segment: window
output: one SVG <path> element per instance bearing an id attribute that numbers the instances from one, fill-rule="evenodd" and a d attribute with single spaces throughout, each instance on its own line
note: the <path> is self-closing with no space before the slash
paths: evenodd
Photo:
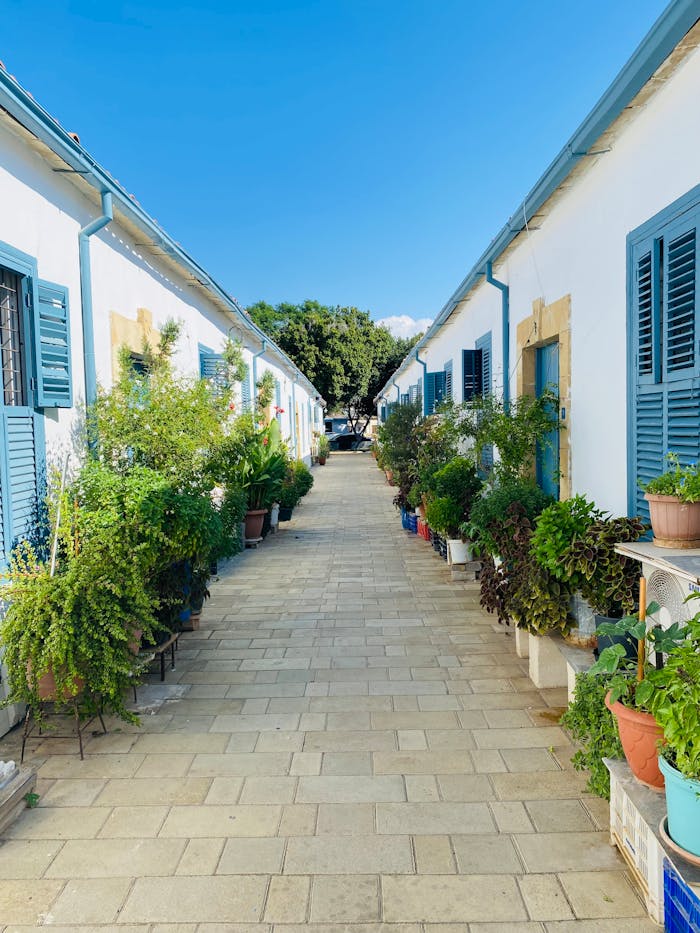
<path id="1" fill-rule="evenodd" d="M 2 369 L 3 405 L 8 406 L 22 406 L 26 404 L 26 363 L 24 343 L 24 329 L 22 317 L 22 293 L 20 276 L 9 270 L 0 267 L 0 354 Z"/>
<path id="2" fill-rule="evenodd" d="M 640 486 L 664 470 L 666 453 L 676 452 L 682 463 L 694 463 L 700 458 L 700 370 L 697 347 L 699 333 L 697 289 L 698 227 L 700 220 L 700 187 L 696 189 L 628 236 L 628 291 L 630 434 L 628 499 L 630 512 L 648 519 L 648 508 Z"/>
<path id="3" fill-rule="evenodd" d="M 444 370 L 435 372 L 427 372 L 425 378 L 425 391 L 426 395 L 425 402 L 425 410 L 427 414 L 432 414 L 439 406 L 445 395 L 446 374 Z"/>
<path id="4" fill-rule="evenodd" d="M 463 350 L 463 401 L 470 401 L 476 396 L 482 394 L 483 389 L 482 366 L 482 351 L 478 349 Z"/>
<path id="5" fill-rule="evenodd" d="M 418 384 L 409 386 L 409 403 L 416 403 L 418 396 Z"/>
<path id="6" fill-rule="evenodd" d="M 444 397 L 447 399 L 452 400 L 453 396 L 453 365 L 452 360 L 449 361 L 444 364 Z"/>
<path id="7" fill-rule="evenodd" d="M 409 405 L 410 393 L 402 393 L 401 396 L 401 404 L 404 405 Z"/>

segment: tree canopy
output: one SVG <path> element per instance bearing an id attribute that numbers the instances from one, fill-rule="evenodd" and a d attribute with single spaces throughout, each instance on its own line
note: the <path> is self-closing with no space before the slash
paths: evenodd
<path id="1" fill-rule="evenodd" d="M 254 322 L 272 337 L 315 385 L 327 403 L 330 412 L 343 411 L 351 422 L 353 430 L 363 432 L 374 410 L 373 399 L 419 338 L 396 338 L 386 328 L 375 323 L 369 313 L 352 306 L 326 306 L 308 299 L 299 305 L 285 302 L 273 306 L 261 300 L 247 309 Z"/>

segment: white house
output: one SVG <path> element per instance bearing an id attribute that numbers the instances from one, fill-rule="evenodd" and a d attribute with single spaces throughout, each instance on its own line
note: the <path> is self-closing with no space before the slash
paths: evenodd
<path id="1" fill-rule="evenodd" d="M 296 455 L 310 462 L 314 430 L 322 431 L 322 402 L 316 389 L 284 353 L 256 327 L 231 296 L 87 153 L 74 134 L 67 133 L 4 69 L 0 68 L 0 336 L 2 379 L 0 402 L 0 568 L 6 561 L 8 551 L 32 519 L 46 461 L 69 444 L 75 420 L 84 402 L 94 400 L 97 383 L 109 387 L 115 374 L 119 345 L 128 345 L 137 360 L 145 338 L 156 341 L 159 329 L 168 318 L 181 321 L 183 329 L 175 363 L 183 370 L 209 374 L 229 334 L 240 339 L 249 371 L 240 388 L 239 401 L 243 409 L 251 407 L 256 382 L 266 369 L 274 374 L 282 430 Z"/>
<path id="2" fill-rule="evenodd" d="M 563 425 L 558 455 L 559 489 L 545 463 L 538 464 L 543 483 L 564 497 L 581 491 L 614 513 L 647 514 L 638 481 L 661 472 L 666 451 L 675 449 L 686 463 L 700 460 L 700 329 L 697 276 L 700 214 L 700 3 L 696 0 L 676 0 L 668 6 L 616 79 L 457 287 L 417 346 L 377 397 L 379 416 L 384 418 L 389 406 L 422 394 L 426 414 L 443 395 L 460 402 L 484 390 L 515 394 L 539 392 L 547 382 L 558 385 Z"/>

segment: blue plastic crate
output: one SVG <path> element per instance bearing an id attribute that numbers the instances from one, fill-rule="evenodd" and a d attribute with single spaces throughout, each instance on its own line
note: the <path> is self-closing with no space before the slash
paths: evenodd
<path id="1" fill-rule="evenodd" d="M 417 526 L 418 518 L 415 513 L 408 513 L 408 529 L 411 533 L 416 534 L 417 532 Z"/>
<path id="2" fill-rule="evenodd" d="M 700 899 L 678 874 L 669 861 L 664 859 L 664 925 L 665 933 L 700 933 Z"/>

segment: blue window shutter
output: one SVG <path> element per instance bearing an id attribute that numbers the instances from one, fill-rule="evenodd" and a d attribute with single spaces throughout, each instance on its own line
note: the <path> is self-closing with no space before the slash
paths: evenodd
<path id="1" fill-rule="evenodd" d="M 418 386 L 414 384 L 409 387 L 409 401 L 414 404 L 418 397 Z"/>
<path id="2" fill-rule="evenodd" d="M 68 408 L 72 406 L 72 375 L 68 292 L 66 287 L 41 280 L 37 281 L 36 306 L 33 310 L 36 369 L 36 406 L 41 407 L 55 407 Z"/>
<path id="3" fill-rule="evenodd" d="M 480 361 L 480 372 L 479 376 L 480 386 L 479 390 L 481 394 L 490 394 L 492 391 L 492 333 L 490 331 L 477 340 L 475 344 L 475 351 L 481 356 L 476 359 L 477 365 Z"/>
<path id="4" fill-rule="evenodd" d="M 483 389 L 482 376 L 482 351 L 479 349 L 466 349 L 462 351 L 463 359 L 463 401 L 470 401 L 476 396 L 482 394 Z"/>
<path id="5" fill-rule="evenodd" d="M 664 471 L 664 420 L 665 392 L 662 387 L 653 391 L 639 392 L 636 405 L 635 438 L 636 480 L 638 484 L 636 492 L 636 513 L 647 520 L 649 516 L 648 505 L 644 498 L 644 494 L 639 484 L 644 484 Z"/>
<path id="6" fill-rule="evenodd" d="M 453 361 L 451 360 L 444 364 L 444 398 L 451 400 L 453 397 Z"/>
<path id="7" fill-rule="evenodd" d="M 202 350 L 200 352 L 200 374 L 202 378 L 210 381 L 213 387 L 220 389 L 226 388 L 227 384 L 226 370 L 224 361 L 222 355 Z"/>
<path id="8" fill-rule="evenodd" d="M 697 247 L 695 225 L 690 228 L 665 238 L 666 268 L 664 279 L 664 322 L 665 336 L 664 343 L 666 372 L 670 374 L 683 370 L 694 369 L 696 361 L 695 345 L 696 289 L 696 259 Z"/>
<path id="9" fill-rule="evenodd" d="M 252 403 L 250 379 L 250 366 L 245 363 L 245 376 L 241 383 L 241 405 L 243 412 L 250 412 L 252 407 Z"/>
<path id="10" fill-rule="evenodd" d="M 401 396 L 401 404 L 406 406 L 409 402 L 409 397 L 410 399 L 409 393 L 402 393 Z"/>
<path id="11" fill-rule="evenodd" d="M 6 408 L 2 415 L 2 425 L 5 442 L 6 481 L 4 501 L 4 508 L 10 513 L 5 516 L 9 533 L 4 538 L 4 545 L 6 550 L 30 534 L 36 525 L 38 514 L 37 488 L 38 482 L 37 471 L 36 414 L 21 408 L 16 414 Z"/>
<path id="12" fill-rule="evenodd" d="M 387 417 L 387 408 L 386 404 L 382 404 L 380 408 L 380 419 L 382 423 L 386 421 Z"/>
<path id="13" fill-rule="evenodd" d="M 435 404 L 435 373 L 430 372 L 426 372 L 425 377 L 425 405 L 424 409 L 427 414 L 431 414 L 434 412 Z"/>

